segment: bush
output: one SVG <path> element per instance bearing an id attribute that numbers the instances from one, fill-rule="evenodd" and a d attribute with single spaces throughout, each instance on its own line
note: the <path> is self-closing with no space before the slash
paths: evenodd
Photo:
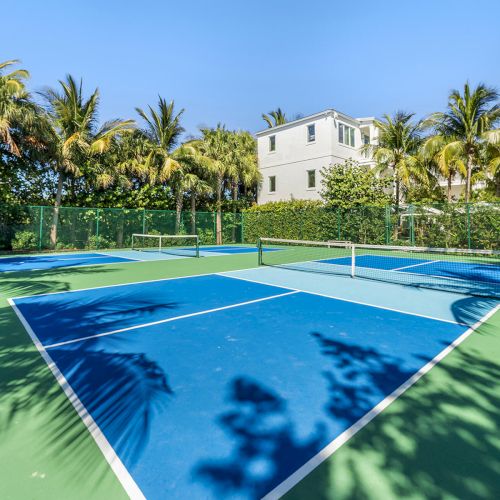
<path id="1" fill-rule="evenodd" d="M 11 242 L 12 250 L 33 250 L 37 248 L 37 237 L 34 232 L 28 231 L 17 231 L 15 235 Z"/>
<path id="2" fill-rule="evenodd" d="M 87 244 L 85 246 L 85 250 L 94 249 L 109 249 L 116 248 L 116 242 L 109 240 L 101 236 L 93 235 L 88 238 Z"/>

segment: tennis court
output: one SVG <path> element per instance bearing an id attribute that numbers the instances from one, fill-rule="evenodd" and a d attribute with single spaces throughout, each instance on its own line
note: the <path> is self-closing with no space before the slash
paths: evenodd
<path id="1" fill-rule="evenodd" d="M 89 280 L 106 270 L 127 273 L 136 267 L 139 279 L 83 286 L 13 297 L 8 302 L 128 496 L 135 498 L 278 498 L 298 490 L 298 499 L 313 487 L 307 481 L 362 433 L 381 417 L 421 379 L 426 380 L 452 351 L 479 329 L 484 329 L 500 306 L 493 292 L 498 288 L 498 269 L 491 256 L 461 258 L 459 270 L 470 269 L 459 280 L 470 284 L 470 293 L 448 293 L 431 280 L 449 280 L 443 258 L 417 259 L 410 255 L 372 253 L 355 256 L 356 277 L 371 270 L 399 275 L 403 268 L 420 269 L 429 266 L 431 287 L 421 288 L 382 279 L 352 279 L 354 249 L 348 246 L 277 245 L 271 241 L 268 248 L 242 247 L 210 248 L 203 259 L 174 256 L 174 260 L 137 262 L 133 265 L 90 267 L 75 272 L 89 272 Z M 477 289 L 477 282 L 491 288 Z M 154 277 L 166 271 L 167 277 Z"/>
<path id="2" fill-rule="evenodd" d="M 160 253 L 153 247 L 137 250 L 130 250 L 124 249 L 99 252 L 88 252 L 53 254 L 35 255 L 27 255 L 15 257 L 0 257 L 0 273 L 9 272 L 44 270 L 58 268 L 89 266 L 147 261 L 168 260 L 195 256 L 192 247 L 164 247 Z M 256 253 L 258 249 L 254 246 L 233 246 L 221 245 L 217 246 L 199 246 L 199 257 L 222 256 L 230 254 L 239 254 Z M 274 251 L 274 249 L 266 249 L 266 251 Z"/>

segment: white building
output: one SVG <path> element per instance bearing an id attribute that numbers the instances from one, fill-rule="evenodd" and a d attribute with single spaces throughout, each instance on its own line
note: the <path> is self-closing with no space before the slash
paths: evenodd
<path id="1" fill-rule="evenodd" d="M 362 154 L 360 150 L 361 146 L 368 143 L 377 144 L 377 130 L 374 125 L 374 118 L 353 118 L 335 110 L 331 109 L 316 114 L 298 119 L 280 126 L 267 129 L 257 133 L 259 168 L 264 179 L 258 194 L 258 204 L 274 201 L 296 199 L 320 199 L 321 181 L 321 169 L 335 163 L 341 163 L 350 158 L 364 165 L 373 165 L 373 161 Z"/>
<path id="2" fill-rule="evenodd" d="M 374 161 L 361 153 L 360 148 L 366 143 L 377 144 L 378 130 L 374 124 L 375 118 L 354 118 L 332 109 L 292 121 L 280 126 L 269 128 L 257 133 L 258 155 L 258 164 L 264 180 L 258 191 L 258 204 L 263 204 L 268 202 L 295 199 L 320 199 L 321 181 L 321 169 L 332 164 L 341 163 L 348 159 L 353 159 L 363 165 L 374 166 Z M 464 180 L 457 176 L 452 182 L 452 196 L 457 200 L 464 188 Z M 445 189 L 447 184 L 446 179 L 440 179 L 439 184 Z M 482 184 L 475 187 L 484 187 Z"/>

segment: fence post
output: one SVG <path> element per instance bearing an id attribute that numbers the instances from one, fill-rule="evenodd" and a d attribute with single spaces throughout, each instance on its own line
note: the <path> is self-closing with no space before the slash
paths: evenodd
<path id="1" fill-rule="evenodd" d="M 40 217 L 39 226 L 39 239 L 38 248 L 40 252 L 42 249 L 43 228 L 43 226 L 44 207 L 40 205 L 40 214 L 39 219 Z"/>
<path id="2" fill-rule="evenodd" d="M 468 249 L 471 249 L 471 229 L 470 204 L 468 203 L 466 204 L 467 224 L 467 233 Z"/>
<path id="3" fill-rule="evenodd" d="M 337 207 L 337 223 L 338 241 L 342 240 L 341 239 L 341 220 L 340 207 Z"/>
<path id="4" fill-rule="evenodd" d="M 216 220 L 217 214 L 216 216 L 216 211 L 213 211 L 213 228 L 214 244 L 217 244 L 217 231 Z"/>
<path id="5" fill-rule="evenodd" d="M 241 227 L 240 236 L 241 240 L 240 243 L 244 243 L 244 213 L 242 212 L 240 212 L 240 229 Z"/>
<path id="6" fill-rule="evenodd" d="M 146 210 L 144 207 L 143 211 L 142 224 L 142 234 L 146 234 Z"/>
<path id="7" fill-rule="evenodd" d="M 391 221 L 390 218 L 390 205 L 386 205 L 385 210 L 385 241 L 386 245 L 389 245 L 390 243 Z"/>
<path id="8" fill-rule="evenodd" d="M 96 249 L 99 249 L 99 238 L 100 240 L 99 233 L 99 224 L 100 214 L 100 210 L 98 207 L 96 210 Z"/>
<path id="9" fill-rule="evenodd" d="M 413 205 L 409 205 L 409 210 L 410 228 L 410 243 L 413 247 L 415 244 L 415 237 L 414 218 L 414 207 Z"/>

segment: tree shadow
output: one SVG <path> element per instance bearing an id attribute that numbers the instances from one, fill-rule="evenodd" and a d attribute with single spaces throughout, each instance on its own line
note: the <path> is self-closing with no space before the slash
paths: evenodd
<path id="1" fill-rule="evenodd" d="M 203 461 L 197 465 L 193 473 L 196 480 L 203 482 L 207 488 L 211 489 L 217 498 L 229 497 L 236 495 L 248 498 L 260 498 L 318 451 L 325 439 L 325 426 L 318 422 L 308 439 L 299 439 L 287 410 L 286 401 L 273 391 L 256 381 L 243 376 L 234 379 L 229 386 L 228 403 L 235 408 L 221 414 L 218 418 L 219 423 L 234 444 L 233 449 L 229 457 L 223 459 L 217 458 Z"/>
<path id="2" fill-rule="evenodd" d="M 401 498 L 418 496 L 424 498 L 500 498 L 500 411 L 500 372 L 498 340 L 500 321 L 495 324 L 483 325 L 481 342 L 490 342 L 497 354 L 490 355 L 483 349 L 458 347 L 445 363 L 441 363 L 354 437 L 335 454 L 316 469 L 284 497 L 288 500 L 302 499 Z M 332 414 L 337 414 L 336 404 L 338 389 L 333 391 L 333 400 L 329 403 Z M 363 395 L 352 399 L 352 404 L 358 401 L 364 404 Z M 332 349 L 327 355 L 335 356 L 339 349 Z"/>
<path id="3" fill-rule="evenodd" d="M 29 338 L 14 312 L 8 305 L 2 305 L 0 311 L 0 405 L 2 409 L 0 421 L 0 436 L 8 436 L 11 429 L 15 428 L 19 421 L 35 421 L 36 431 L 29 431 L 34 438 L 29 444 L 41 461 L 56 459 L 67 481 L 97 484 L 105 479 L 109 470 L 87 429 Z M 111 441 L 122 457 L 133 463 L 139 459 L 142 449 L 147 443 L 151 421 L 155 414 L 164 409 L 173 396 L 167 375 L 159 366 L 141 353 L 130 353 L 122 348 L 121 352 L 100 348 L 98 342 L 89 342 L 83 351 L 68 347 L 49 350 L 49 354 L 63 372 L 70 385 L 76 389 L 78 396 L 101 428 L 105 428 L 107 439 Z"/>
<path id="4" fill-rule="evenodd" d="M 350 426 L 369 411 L 384 397 L 391 393 L 405 381 L 413 375 L 414 370 L 405 370 L 401 368 L 403 363 L 398 357 L 381 353 L 375 348 L 359 346 L 328 337 L 319 332 L 313 332 L 309 334 L 318 342 L 322 355 L 328 357 L 332 363 L 333 369 L 324 371 L 323 374 L 328 383 L 329 398 L 326 407 L 329 413 L 335 421 L 342 421 L 345 425 Z"/>
<path id="5" fill-rule="evenodd" d="M 70 281 L 75 278 L 94 274 L 98 275 L 100 281 L 102 276 L 115 272 L 116 270 L 107 266 L 87 266 L 82 268 L 77 267 L 67 268 L 58 268 L 34 271 L 28 271 L 4 273 L 0 273 L 0 294 L 9 297 L 15 297 L 29 295 L 34 295 L 52 292 L 59 292 L 71 290 Z"/>
<path id="6" fill-rule="evenodd" d="M 500 364 L 480 350 L 457 348 L 446 363 L 441 363 L 325 462 L 286 495 L 288 499 L 377 498 L 399 498 L 415 496 L 416 492 L 423 498 L 499 498 L 500 442 Z M 195 480 L 202 482 L 218 498 L 228 497 L 261 498 L 316 454 L 336 436 L 329 435 L 321 415 L 310 423 L 310 433 L 299 439 L 294 415 L 288 408 L 286 399 L 260 382 L 241 376 L 233 380 L 229 388 L 228 402 L 234 408 L 221 414 L 217 419 L 233 446 L 227 458 L 206 459 L 197 465 L 194 471 Z M 357 346 L 315 331 L 309 334 L 317 341 L 321 354 L 331 362 L 332 368 L 323 371 L 326 383 L 324 408 L 334 424 L 346 429 L 414 374 L 415 370 L 405 370 L 399 357 L 374 348 Z M 476 298 L 455 304 L 455 313 L 466 320 L 473 311 Z M 483 341 L 498 342 L 499 326 L 483 325 L 481 332 Z"/>

